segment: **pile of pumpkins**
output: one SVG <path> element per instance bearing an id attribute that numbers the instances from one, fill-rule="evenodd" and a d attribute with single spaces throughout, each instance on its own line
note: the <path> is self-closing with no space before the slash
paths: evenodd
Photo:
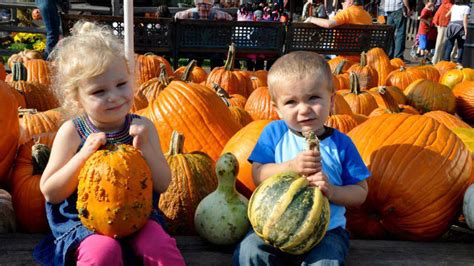
<path id="1" fill-rule="evenodd" d="M 390 60 L 381 48 L 374 48 L 361 55 L 359 63 L 340 56 L 329 60 L 336 89 L 333 108 L 326 124 L 349 135 L 373 175 L 368 179 L 369 192 L 366 202 L 360 207 L 347 209 L 348 229 L 354 238 L 421 240 L 435 240 L 446 232 L 462 211 L 465 192 L 474 181 L 472 170 L 472 142 L 473 131 L 470 125 L 474 120 L 474 70 L 443 61 L 435 65 L 405 66 L 402 60 Z M 279 116 L 272 107 L 266 81 L 267 72 L 262 70 L 253 72 L 233 69 L 235 50 L 231 45 L 225 66 L 213 69 L 208 73 L 193 62 L 174 71 L 165 58 L 153 54 L 135 55 L 135 75 L 137 87 L 133 112 L 149 118 L 158 130 L 162 147 L 172 171 L 172 181 L 167 191 L 161 195 L 159 206 L 169 224 L 170 234 L 192 235 L 203 229 L 195 223 L 195 212 L 199 203 L 217 188 L 216 162 L 223 154 L 232 153 L 237 160 L 236 189 L 248 199 L 257 188 L 252 180 L 251 166 L 247 159 L 264 127 Z M 7 75 L 0 64 L 0 126 L 5 129 L 0 138 L 0 188 L 6 189 L 0 193 L 0 228 L 15 228 L 27 232 L 44 232 L 48 230 L 44 209 L 44 199 L 39 190 L 39 182 L 47 148 L 51 146 L 56 132 L 66 116 L 53 92 L 48 61 L 26 57 L 9 62 L 12 73 Z M 474 227 L 474 188 L 467 191 L 464 206 L 466 222 Z M 198 223 L 212 223 L 207 218 Z M 234 193 L 235 189 L 228 189 L 226 193 Z"/>

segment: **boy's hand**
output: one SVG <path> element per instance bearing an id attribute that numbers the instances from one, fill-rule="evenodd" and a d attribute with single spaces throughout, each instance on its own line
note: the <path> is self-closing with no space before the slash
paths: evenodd
<path id="1" fill-rule="evenodd" d="M 321 171 L 307 177 L 307 179 L 309 182 L 310 186 L 314 186 L 318 187 L 323 194 L 324 194 L 330 201 L 333 196 L 334 191 L 333 189 L 333 185 L 331 185 L 329 181 L 327 176 Z"/>
<path id="2" fill-rule="evenodd" d="M 98 150 L 101 146 L 106 144 L 106 135 L 103 131 L 98 133 L 93 133 L 88 136 L 79 153 L 84 159 L 88 159 L 94 152 Z"/>
<path id="3" fill-rule="evenodd" d="M 290 165 L 291 169 L 301 175 L 309 176 L 318 172 L 322 170 L 321 161 L 321 157 L 319 152 L 314 150 L 306 150 L 308 151 L 303 151 L 298 154 L 294 159 L 290 161 Z"/>
<path id="4" fill-rule="evenodd" d="M 131 123 L 129 131 L 129 133 L 133 138 L 133 146 L 141 151 L 148 146 L 149 146 L 148 129 L 148 128 L 144 120 L 138 118 L 134 118 Z"/>

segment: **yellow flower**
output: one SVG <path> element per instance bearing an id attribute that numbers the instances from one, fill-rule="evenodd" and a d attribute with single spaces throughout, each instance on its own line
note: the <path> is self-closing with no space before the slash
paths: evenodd
<path id="1" fill-rule="evenodd" d="M 42 52 L 45 50 L 46 46 L 45 42 L 39 41 L 35 42 L 33 45 L 33 49 L 37 51 Z"/>

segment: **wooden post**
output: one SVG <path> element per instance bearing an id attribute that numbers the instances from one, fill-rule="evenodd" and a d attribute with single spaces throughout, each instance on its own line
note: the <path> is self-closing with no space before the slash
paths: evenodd
<path id="1" fill-rule="evenodd" d="M 134 71 L 134 31 L 133 16 L 134 18 L 133 0 L 125 0 L 124 3 L 124 37 L 125 55 L 127 59 L 130 73 L 133 77 Z"/>

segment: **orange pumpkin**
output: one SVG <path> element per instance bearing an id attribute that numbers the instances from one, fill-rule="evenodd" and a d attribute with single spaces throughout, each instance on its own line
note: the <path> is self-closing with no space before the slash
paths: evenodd
<path id="1" fill-rule="evenodd" d="M 121 144 L 107 146 L 103 149 L 95 152 L 89 157 L 80 171 L 78 177 L 77 201 L 76 206 L 79 217 L 84 226 L 96 233 L 116 238 L 125 237 L 141 229 L 148 220 L 152 209 L 152 198 L 153 182 L 150 168 L 139 150 L 130 145 Z"/>
<path id="2" fill-rule="evenodd" d="M 454 115 L 448 113 L 443 111 L 431 111 L 424 114 L 422 115 L 432 118 L 436 120 L 440 123 L 444 125 L 451 130 L 455 128 L 466 128 L 470 129 L 472 127 L 471 126 L 464 122 L 459 118 Z"/>
<path id="3" fill-rule="evenodd" d="M 347 72 L 350 67 L 355 64 L 356 64 L 356 62 L 350 61 L 345 58 L 340 56 L 337 56 L 327 61 L 333 73 L 336 72 L 339 74 Z M 336 69 L 340 69 L 337 72 L 336 70 Z"/>
<path id="4" fill-rule="evenodd" d="M 6 75 L 6 71 L 4 66 L 3 63 L 0 62 L 0 80 L 5 81 Z"/>
<path id="5" fill-rule="evenodd" d="M 41 53 L 35 50 L 32 50 L 26 49 L 22 51 L 12 55 L 9 57 L 7 63 L 11 70 L 13 68 L 13 64 L 16 62 L 19 62 L 24 63 L 32 59 L 43 59 L 43 57 Z"/>
<path id="6" fill-rule="evenodd" d="M 386 78 L 391 71 L 394 70 L 393 66 L 391 65 L 389 57 L 386 54 L 383 49 L 379 48 L 373 48 L 368 51 L 366 55 L 367 59 L 367 65 L 371 66 L 376 71 L 378 75 L 378 79 L 377 84 L 379 86 L 386 84 L 385 83 Z M 362 56 L 361 59 L 363 58 Z"/>
<path id="7" fill-rule="evenodd" d="M 455 62 L 449 61 L 439 61 L 439 62 L 434 65 L 434 66 L 439 72 L 440 73 L 440 77 L 442 76 L 448 71 L 457 67 L 457 65 Z"/>
<path id="8" fill-rule="evenodd" d="M 279 118 L 278 114 L 275 108 L 272 104 L 270 93 L 268 87 L 260 87 L 255 90 L 248 98 L 245 106 L 245 110 L 249 113 L 254 120 L 278 120 Z"/>
<path id="9" fill-rule="evenodd" d="M 419 113 L 414 107 L 407 105 L 402 104 L 398 104 L 395 99 L 394 99 L 386 88 L 387 87 L 380 86 L 379 89 L 378 93 L 384 102 L 384 106 L 383 107 L 379 107 L 375 109 L 370 113 L 369 117 L 372 117 L 381 115 L 387 113 L 402 113 L 415 114 L 419 114 Z"/>
<path id="10" fill-rule="evenodd" d="M 449 70 L 442 75 L 439 81 L 442 84 L 447 86 L 452 89 L 456 85 L 459 83 L 466 81 L 473 81 L 474 79 L 474 69 L 468 68 L 464 68 L 461 66 L 454 69 Z"/>
<path id="11" fill-rule="evenodd" d="M 404 92 L 407 97 L 407 103 L 413 106 L 421 113 L 437 110 L 444 111 L 450 113 L 454 113 L 456 109 L 456 100 L 454 95 L 451 90 L 446 86 L 438 83 L 431 80 L 419 79 L 412 83 L 406 88 Z"/>
<path id="12" fill-rule="evenodd" d="M 406 87 L 412 83 L 414 81 L 418 79 L 422 79 L 425 77 L 422 72 L 421 72 L 417 70 L 407 71 L 406 67 L 400 67 L 400 69 L 390 72 L 386 79 L 385 84 L 387 86 L 395 86 L 399 88 L 403 91 L 404 91 Z"/>
<path id="13" fill-rule="evenodd" d="M 197 61 L 195 60 L 191 60 L 188 64 L 187 66 L 178 68 L 174 73 L 174 76 L 178 79 L 191 82 L 200 83 L 204 81 L 206 81 L 208 73 L 202 68 L 196 65 Z"/>
<path id="14" fill-rule="evenodd" d="M 232 106 L 239 107 L 243 109 L 244 108 L 247 101 L 247 99 L 241 95 L 237 94 L 234 94 L 230 95 L 221 87 L 218 84 L 214 83 L 213 88 L 216 92 L 219 97 L 225 102 L 227 106 Z"/>
<path id="15" fill-rule="evenodd" d="M 229 110 L 230 110 L 232 115 L 235 120 L 239 122 L 239 124 L 243 127 L 252 122 L 253 120 L 253 118 L 251 116 L 244 108 L 236 106 L 229 106 Z"/>
<path id="16" fill-rule="evenodd" d="M 164 58 L 156 55 L 152 53 L 147 53 L 143 55 L 135 54 L 135 80 L 137 85 L 140 85 L 145 82 L 160 75 L 160 71 L 162 67 L 162 63 L 165 66 L 166 72 L 168 76 L 171 76 L 173 73 L 170 63 Z"/>
<path id="17" fill-rule="evenodd" d="M 331 115 L 330 115 L 325 123 L 326 126 L 334 128 L 344 133 L 347 133 L 358 125 L 358 123 L 353 116 L 345 114 L 333 114 Z"/>
<path id="18" fill-rule="evenodd" d="M 213 69 L 209 74 L 205 83 L 207 87 L 212 88 L 214 82 L 223 88 L 230 94 L 239 94 L 247 98 L 251 93 L 253 89 L 252 87 L 252 83 L 249 76 L 241 71 L 235 70 L 233 69 L 235 58 L 235 46 L 236 45 L 232 44 L 229 49 L 228 56 L 224 67 L 218 67 Z"/>
<path id="19" fill-rule="evenodd" d="M 171 170 L 171 182 L 167 190 L 160 195 L 159 207 L 169 224 L 168 228 L 171 233 L 183 235 L 196 234 L 194 223 L 194 216 L 197 206 L 201 200 L 217 188 L 217 177 L 215 171 L 215 163 L 207 154 L 200 152 L 183 153 L 184 140 L 184 136 L 178 132 L 174 131 L 171 138 L 170 148 L 167 154 L 165 155 Z"/>
<path id="20" fill-rule="evenodd" d="M 23 144 L 27 142 L 32 138 L 43 138 L 43 140 L 39 142 L 47 145 L 50 144 L 44 141 L 48 140 L 47 135 L 52 133 L 55 135 L 59 128 L 66 119 L 66 115 L 64 111 L 60 108 L 56 108 L 43 112 L 38 113 L 34 111 L 30 110 L 22 112 L 22 116 L 20 119 L 20 130 L 19 145 Z"/>
<path id="21" fill-rule="evenodd" d="M 375 99 L 372 94 L 367 91 L 363 91 L 359 86 L 358 78 L 356 74 L 350 71 L 350 77 L 351 81 L 350 90 L 346 90 L 338 91 L 344 98 L 350 106 L 353 113 L 368 115 L 375 109 L 378 107 Z"/>
<path id="22" fill-rule="evenodd" d="M 398 69 L 403 66 L 404 67 L 406 67 L 406 65 L 404 61 L 400 58 L 394 58 L 390 60 L 390 64 L 391 64 L 393 69 Z"/>
<path id="23" fill-rule="evenodd" d="M 3 81 L 0 80 L 0 112 L 1 116 L 0 123 L 0 128 L 5 129 L 0 136 L 0 185 L 6 181 L 9 172 L 16 154 L 19 137 L 19 123 L 17 111 L 18 106 L 14 95 L 9 85 Z"/>
<path id="24" fill-rule="evenodd" d="M 424 75 L 424 79 L 428 79 L 434 81 L 434 82 L 438 82 L 440 78 L 440 74 L 438 70 L 433 66 L 431 65 L 426 65 L 422 60 L 422 62 L 419 66 L 411 67 L 407 68 L 407 71 L 411 72 L 411 71 L 415 70 L 415 69 L 419 71 Z"/>
<path id="25" fill-rule="evenodd" d="M 250 123 L 237 132 L 227 143 L 223 149 L 222 154 L 229 152 L 233 154 L 237 158 L 239 167 L 236 186 L 238 191 L 248 198 L 249 198 L 256 187 L 253 181 L 252 168 L 251 163 L 247 160 L 256 144 L 259 137 L 265 126 L 269 124 L 272 120 L 257 120 Z"/>
<path id="26" fill-rule="evenodd" d="M 45 199 L 40 189 L 40 180 L 49 158 L 50 149 L 47 145 L 41 144 L 36 144 L 31 140 L 19 147 L 18 154 L 15 160 L 11 176 L 12 200 L 17 220 L 21 228 L 28 233 L 43 233 L 49 231 L 49 226 L 46 218 L 45 205 Z"/>
<path id="27" fill-rule="evenodd" d="M 472 161 L 470 152 L 461 140 L 446 127 L 435 120 L 425 116 L 401 114 L 387 114 L 372 118 L 352 130 L 348 134 L 358 149 L 364 162 L 368 167 L 372 175 L 368 180 L 369 191 L 366 201 L 359 207 L 348 208 L 347 217 L 347 227 L 353 237 L 358 238 L 392 238 L 408 240 L 432 240 L 436 239 L 447 231 L 451 223 L 459 214 L 463 198 L 463 194 L 471 182 Z"/>
<path id="28" fill-rule="evenodd" d="M 173 130 L 183 133 L 187 140 L 184 147 L 185 151 L 193 151 L 198 150 L 204 152 L 216 161 L 225 145 L 225 144 L 241 127 L 239 123 L 233 119 L 232 115 L 228 108 L 219 96 L 211 89 L 202 85 L 194 83 L 186 83 L 182 81 L 172 81 L 147 108 L 142 109 L 141 115 L 145 116 L 151 120 L 155 125 L 159 134 L 161 146 L 165 152 L 169 147 L 170 139 Z"/>
<path id="29" fill-rule="evenodd" d="M 265 70 L 258 70 L 254 72 L 253 72 L 250 78 L 252 83 L 252 92 L 259 87 L 265 86 L 266 88 L 267 84 L 267 78 L 268 72 Z"/>
<path id="30" fill-rule="evenodd" d="M 160 92 L 166 88 L 170 82 L 166 73 L 166 69 L 163 64 L 160 72 L 160 76 L 150 79 L 146 82 L 142 83 L 136 91 L 134 97 L 134 104 L 132 110 L 136 111 L 147 107 L 150 102 L 157 98 Z"/>
<path id="31" fill-rule="evenodd" d="M 378 86 L 380 87 L 375 87 L 370 89 L 369 91 L 374 97 L 379 107 L 386 107 L 385 101 L 383 99 L 380 93 L 380 89 L 382 89 L 388 93 L 393 99 L 397 104 L 406 104 L 407 99 L 405 95 L 402 90 L 401 91 L 398 87 L 392 86 Z"/>
<path id="32" fill-rule="evenodd" d="M 365 89 L 371 88 L 377 86 L 379 77 L 376 69 L 369 65 L 368 66 L 367 56 L 365 52 L 364 51 L 361 55 L 360 63 L 352 65 L 348 70 L 348 72 L 353 72 L 357 74 L 360 88 L 364 90 Z"/>
<path id="33" fill-rule="evenodd" d="M 36 82 L 49 86 L 51 83 L 51 78 L 50 80 L 51 74 L 50 69 L 49 62 L 42 59 L 32 59 L 25 62 L 24 61 L 24 65 L 27 71 L 27 81 L 30 82 Z"/>
<path id="34" fill-rule="evenodd" d="M 456 109 L 458 114 L 465 120 L 470 121 L 474 121 L 474 81 L 465 81 L 460 83 L 459 83 L 454 87 L 452 91 L 456 98 Z"/>
<path id="35" fill-rule="evenodd" d="M 341 94 L 337 93 L 333 94 L 333 106 L 332 108 L 333 114 L 345 114 L 352 115 L 353 113 L 351 108 L 347 102 Z"/>

